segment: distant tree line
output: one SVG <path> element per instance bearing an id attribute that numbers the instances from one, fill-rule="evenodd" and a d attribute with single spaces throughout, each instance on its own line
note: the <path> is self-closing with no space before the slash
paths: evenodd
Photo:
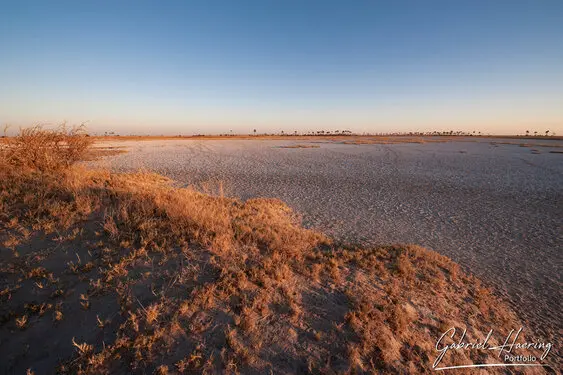
<path id="1" fill-rule="evenodd" d="M 296 130 L 289 132 L 282 130 L 278 132 L 272 132 L 258 133 L 257 129 L 253 129 L 249 135 L 258 136 L 345 136 L 356 136 L 360 135 L 369 136 L 449 136 L 464 136 L 466 137 L 490 135 L 491 134 L 484 134 L 480 131 L 456 131 L 452 130 L 446 131 L 406 132 L 367 132 L 357 133 L 350 130 L 328 130 L 300 131 Z M 534 137 L 545 137 L 556 136 L 555 132 L 548 130 L 542 132 L 526 130 L 524 134 L 517 134 L 517 136 Z M 240 135 L 231 130 L 227 133 L 221 133 L 217 136 L 235 136 Z M 206 136 L 205 134 L 183 135 L 180 134 L 175 137 L 202 137 Z M 107 131 L 103 133 L 106 136 L 120 136 L 117 132 Z"/>
<path id="2" fill-rule="evenodd" d="M 538 136 L 538 131 L 534 131 L 533 134 L 534 137 L 541 136 L 549 137 L 550 136 L 554 136 L 556 135 L 555 132 L 551 132 L 550 130 L 546 130 L 544 133 L 541 132 L 540 131 Z M 525 136 L 529 137 L 531 133 L 530 130 L 526 130 L 525 135 Z"/>

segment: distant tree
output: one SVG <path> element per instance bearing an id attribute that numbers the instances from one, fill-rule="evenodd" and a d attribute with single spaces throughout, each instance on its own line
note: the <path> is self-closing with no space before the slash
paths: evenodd
<path id="1" fill-rule="evenodd" d="M 528 130 L 526 130 L 526 136 L 529 136 L 530 131 Z"/>
<path id="2" fill-rule="evenodd" d="M 534 136 L 537 136 L 537 131 L 534 131 Z"/>
<path id="3" fill-rule="evenodd" d="M 257 131 L 255 128 L 253 131 L 253 132 L 255 136 Z"/>
<path id="4" fill-rule="evenodd" d="M 546 136 L 547 137 L 550 131 L 548 130 L 545 132 Z"/>

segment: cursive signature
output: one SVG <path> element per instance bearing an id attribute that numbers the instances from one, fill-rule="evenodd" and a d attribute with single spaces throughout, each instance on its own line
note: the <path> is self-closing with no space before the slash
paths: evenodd
<path id="1" fill-rule="evenodd" d="M 521 360 L 536 360 L 536 356 L 515 356 L 510 354 L 517 350 L 537 350 L 541 351 L 540 360 L 544 360 L 550 352 L 553 345 L 551 342 L 534 341 L 526 341 L 522 342 L 518 340 L 521 335 L 523 328 L 516 330 L 511 330 L 505 339 L 503 345 L 490 346 L 489 342 L 494 332 L 491 328 L 484 340 L 473 340 L 475 341 L 466 340 L 467 334 L 467 329 L 463 329 L 457 340 L 455 335 L 459 332 L 454 326 L 442 334 L 438 340 L 435 348 L 439 354 L 433 364 L 433 368 L 438 370 L 446 368 L 437 368 L 446 354 L 451 351 L 482 350 L 497 350 L 499 358 L 505 353 L 505 361 L 517 362 Z M 455 368 L 470 367 L 505 366 L 545 366 L 541 363 L 508 363 L 489 364 L 477 364 L 448 367 L 447 369 Z M 447 336 L 455 342 L 448 344 L 443 343 Z"/>

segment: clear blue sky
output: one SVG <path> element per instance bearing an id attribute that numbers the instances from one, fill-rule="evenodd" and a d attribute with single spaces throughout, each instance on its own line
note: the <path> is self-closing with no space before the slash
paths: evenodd
<path id="1" fill-rule="evenodd" d="M 523 133 L 526 129 L 544 132 L 549 129 L 563 136 L 563 1 L 532 0 L 359 1 L 267 0 L 245 1 L 45 1 L 0 1 L 0 122 L 17 126 L 40 122 L 54 123 L 66 120 L 72 123 L 88 121 L 91 132 L 116 131 L 127 133 L 177 134 L 233 132 L 333 129 L 376 132 L 434 130 L 475 130 L 490 133 Z"/>

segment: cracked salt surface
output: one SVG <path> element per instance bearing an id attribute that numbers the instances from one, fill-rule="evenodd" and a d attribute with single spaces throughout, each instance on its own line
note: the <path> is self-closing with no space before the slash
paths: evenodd
<path id="1" fill-rule="evenodd" d="M 563 141 L 538 141 L 543 144 L 551 142 L 555 147 L 535 147 L 540 153 L 534 155 L 529 147 L 494 143 L 490 139 L 416 144 L 412 143 L 356 145 L 317 141 L 289 140 L 173 140 L 112 142 L 111 145 L 127 146 L 129 152 L 107 158 L 101 162 L 123 172 L 142 168 L 167 175 L 183 185 L 211 186 L 221 180 L 226 194 L 244 199 L 255 197 L 277 197 L 302 214 L 305 226 L 316 228 L 338 239 L 369 244 L 394 243 L 414 243 L 431 248 L 453 259 L 504 294 L 523 318 L 528 319 L 535 332 L 545 338 L 556 337 L 563 326 L 561 277 L 563 253 L 563 155 L 548 151 L 561 149 Z M 282 148 L 293 144 L 316 144 L 321 148 Z"/>

